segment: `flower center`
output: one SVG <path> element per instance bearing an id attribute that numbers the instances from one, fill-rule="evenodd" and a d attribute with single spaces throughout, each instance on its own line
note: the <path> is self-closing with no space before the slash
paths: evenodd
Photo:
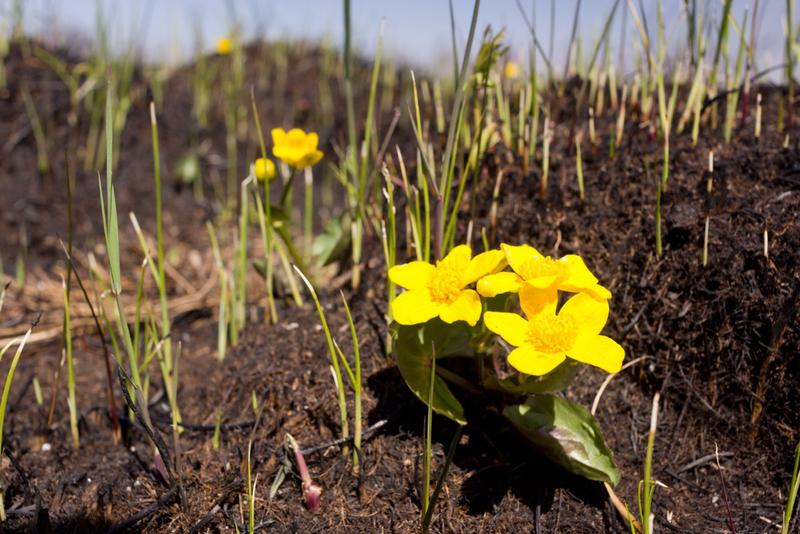
<path id="1" fill-rule="evenodd" d="M 535 256 L 522 263 L 520 275 L 527 280 L 547 276 L 561 276 L 563 272 L 564 263 L 549 257 Z"/>
<path id="2" fill-rule="evenodd" d="M 428 288 L 432 301 L 442 304 L 449 304 L 455 301 L 460 294 L 463 287 L 461 273 L 453 266 L 439 262 L 435 271 L 428 282 Z"/>
<path id="3" fill-rule="evenodd" d="M 573 345 L 578 332 L 578 326 L 575 320 L 571 317 L 563 317 L 551 315 L 534 316 L 529 322 L 528 340 L 535 350 L 546 353 L 561 353 L 565 352 Z"/>

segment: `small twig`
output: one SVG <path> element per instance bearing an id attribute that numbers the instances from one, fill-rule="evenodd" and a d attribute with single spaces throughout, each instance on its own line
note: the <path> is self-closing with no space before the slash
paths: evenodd
<path id="1" fill-rule="evenodd" d="M 301 453 L 306 456 L 310 455 L 329 448 L 338 446 L 351 444 L 353 440 L 353 436 L 348 436 L 343 438 L 339 438 L 335 440 L 315 446 L 309 447 L 301 450 Z M 388 420 L 383 419 L 365 429 L 362 433 L 362 440 L 366 441 L 374 433 L 388 423 Z"/>
<path id="2" fill-rule="evenodd" d="M 189 529 L 189 534 L 195 534 L 205 527 L 222 508 L 222 504 L 235 492 L 239 489 L 243 481 L 242 476 L 236 476 L 234 480 L 225 486 L 221 496 L 217 498 L 213 505 L 207 514 L 203 517 Z"/>
<path id="3" fill-rule="evenodd" d="M 115 534 L 120 532 L 124 532 L 133 527 L 139 522 L 154 513 L 159 509 L 173 500 L 178 495 L 178 486 L 174 485 L 154 503 L 134 514 L 122 521 L 113 525 L 107 530 L 107 534 Z"/>
<path id="4" fill-rule="evenodd" d="M 703 456 L 679 468 L 679 469 L 675 472 L 679 474 L 688 471 L 717 459 L 719 457 L 730 457 L 734 456 L 734 452 L 718 452 Z"/>
<path id="5" fill-rule="evenodd" d="M 721 484 L 723 500 L 725 506 L 728 526 L 732 534 L 736 534 L 736 530 L 734 526 L 731 514 L 730 505 L 725 479 L 719 459 L 720 455 L 717 445 L 715 443 L 715 460 Z"/>

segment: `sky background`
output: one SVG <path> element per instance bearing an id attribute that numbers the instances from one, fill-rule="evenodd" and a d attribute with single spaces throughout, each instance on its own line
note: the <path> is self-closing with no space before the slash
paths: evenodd
<path id="1" fill-rule="evenodd" d="M 217 38 L 227 33 L 235 21 L 239 21 L 245 38 L 294 38 L 316 41 L 327 39 L 339 47 L 343 36 L 342 5 L 341 0 L 22 0 L 25 30 L 54 43 L 91 43 L 99 9 L 107 21 L 113 47 L 122 51 L 132 38 L 147 60 L 177 62 L 191 60 L 198 27 L 206 49 L 212 49 Z M 428 69 L 450 67 L 452 55 L 448 0 L 351 0 L 354 48 L 365 55 L 374 52 L 381 21 L 385 19 L 384 47 L 389 56 L 409 66 Z M 494 30 L 506 29 L 506 43 L 510 45 L 512 57 L 523 63 L 527 61 L 530 33 L 515 0 L 482 0 L 478 32 L 489 24 Z M 761 0 L 759 4 L 756 65 L 761 69 L 782 64 L 786 17 L 784 0 Z M 614 0 L 587 0 L 582 2 L 578 30 L 586 51 L 600 32 Z M 576 0 L 555 0 L 554 62 L 557 73 L 563 70 Z M 615 54 L 619 54 L 623 18 L 627 19 L 625 52 L 626 72 L 633 71 L 638 34 L 630 16 L 622 17 L 628 2 L 621 0 L 610 35 Z M 684 0 L 663 0 L 667 33 L 671 50 L 678 52 L 686 46 Z M 546 51 L 549 47 L 551 0 L 521 0 L 529 20 L 534 6 L 537 37 Z M 473 0 L 453 0 L 459 46 L 463 48 L 470 21 Z M 700 10 L 708 13 L 707 19 L 712 28 L 718 28 L 723 0 L 696 0 Z M 0 0 L 0 28 L 9 27 L 14 0 Z M 655 32 L 656 0 L 642 0 L 651 33 Z M 754 0 L 734 0 L 732 12 L 739 22 Z M 732 57 L 738 45 L 738 33 L 731 32 Z"/>

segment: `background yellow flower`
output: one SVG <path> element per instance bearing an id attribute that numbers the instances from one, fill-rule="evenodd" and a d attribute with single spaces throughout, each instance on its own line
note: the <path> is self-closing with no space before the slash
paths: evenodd
<path id="1" fill-rule="evenodd" d="M 285 163 L 298 169 L 303 169 L 314 165 L 321 160 L 324 155 L 322 151 L 318 150 L 318 135 L 314 132 L 305 132 L 298 128 L 293 128 L 287 132 L 281 128 L 276 128 L 271 131 L 273 143 L 273 155 Z"/>
<path id="2" fill-rule="evenodd" d="M 519 78 L 521 71 L 520 67 L 516 62 L 510 61 L 505 64 L 504 73 L 505 77 L 509 79 L 515 79 Z"/>
<path id="3" fill-rule="evenodd" d="M 231 38 L 226 36 L 223 36 L 218 39 L 216 47 L 218 54 L 223 55 L 227 55 L 232 51 L 233 47 L 233 42 Z"/>

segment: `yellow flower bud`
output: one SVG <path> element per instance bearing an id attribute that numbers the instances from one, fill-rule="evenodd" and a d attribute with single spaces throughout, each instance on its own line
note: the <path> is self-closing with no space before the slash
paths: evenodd
<path id="1" fill-rule="evenodd" d="M 260 181 L 266 181 L 264 180 L 272 181 L 276 175 L 276 170 L 275 165 L 272 160 L 265 158 L 257 158 L 254 163 L 254 170 L 256 178 Z"/>

